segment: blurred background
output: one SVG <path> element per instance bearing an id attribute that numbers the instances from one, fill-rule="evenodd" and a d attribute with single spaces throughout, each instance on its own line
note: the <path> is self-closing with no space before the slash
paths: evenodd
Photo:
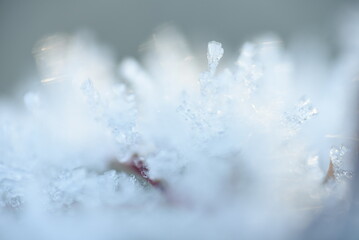
<path id="1" fill-rule="evenodd" d="M 245 41 L 258 34 L 269 31 L 274 32 L 286 42 L 297 35 L 313 35 L 335 50 L 336 32 L 336 18 L 342 9 L 356 1 L 352 0 L 209 0 L 116 0 L 67 0 L 57 1 L 35 0 L 20 1 L 8 0 L 0 0 L 0 98 L 7 98 L 13 95 L 16 87 L 26 80 L 28 76 L 36 76 L 36 68 L 32 53 L 32 49 L 37 41 L 47 35 L 60 32 L 73 33 L 83 29 L 93 31 L 98 40 L 111 48 L 114 55 L 118 61 L 127 56 L 139 57 L 141 53 L 139 49 L 142 43 L 152 36 L 158 27 L 165 25 L 173 25 L 186 36 L 192 46 L 203 50 L 205 55 L 207 41 L 214 40 L 222 42 L 227 50 L 235 51 Z"/>

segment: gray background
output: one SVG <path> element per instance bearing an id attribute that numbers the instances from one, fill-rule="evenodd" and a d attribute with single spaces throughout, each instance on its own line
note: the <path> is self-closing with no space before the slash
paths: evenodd
<path id="1" fill-rule="evenodd" d="M 63 0 L 59 1 L 33 0 L 0 0 L 0 98 L 8 97 L 13 95 L 15 87 L 28 76 L 35 73 L 35 65 L 32 54 L 32 49 L 37 40 L 46 35 L 58 32 L 74 33 L 78 30 L 85 29 L 93 30 L 100 41 L 112 48 L 117 59 L 130 55 L 139 57 L 138 47 L 144 41 L 162 24 L 173 24 L 189 38 L 190 43 L 205 47 L 208 40 L 215 40 L 223 42 L 229 50 L 238 47 L 244 40 L 264 31 L 272 30 L 285 40 L 299 34 L 316 34 L 329 44 L 333 44 L 335 33 L 334 20 L 340 10 L 347 5 L 356 1 L 344 0 L 253 0 L 246 1 L 240 0 L 175 0 L 119 0 L 115 1 L 105 0 Z"/>

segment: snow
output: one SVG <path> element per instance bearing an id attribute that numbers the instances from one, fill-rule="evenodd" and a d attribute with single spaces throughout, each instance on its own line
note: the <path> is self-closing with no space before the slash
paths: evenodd
<path id="1" fill-rule="evenodd" d="M 149 51 L 141 62 L 131 58 L 126 59 L 114 70 L 115 63 L 106 49 L 85 33 L 72 36 L 56 35 L 41 41 L 35 55 L 42 77 L 38 80 L 43 84 L 32 86 L 24 96 L 22 107 L 3 102 L 0 109 L 0 219 L 0 239 L 239 239 L 292 239 L 306 231 L 308 224 L 323 211 L 327 211 L 327 202 L 339 207 L 347 196 L 351 172 L 343 169 L 343 162 L 350 164 L 350 159 L 344 159 L 344 147 L 328 147 L 332 145 L 344 144 L 351 148 L 354 142 L 345 138 L 327 138 L 326 135 L 345 136 L 353 131 L 354 121 L 347 113 L 355 104 L 349 104 L 354 95 L 350 77 L 356 72 L 359 61 L 351 62 L 351 67 L 343 68 L 341 60 L 332 64 L 314 85 L 305 79 L 306 74 L 297 74 L 304 69 L 294 63 L 296 55 L 284 48 L 278 38 L 271 36 L 245 43 L 237 60 L 232 64 L 217 69 L 224 54 L 221 42 L 209 41 L 207 51 L 208 69 L 199 69 L 199 60 L 191 55 L 184 40 L 180 37 L 160 35 L 156 38 L 156 46 Z M 323 184 L 329 161 L 333 162 L 335 178 L 333 183 Z M 351 58 L 353 52 L 344 49 L 339 59 Z M 323 70 L 325 64 L 318 61 L 313 69 Z M 231 52 L 224 56 L 231 59 Z M 332 76 L 330 83 L 325 76 Z M 299 82 L 297 76 L 304 76 Z"/>

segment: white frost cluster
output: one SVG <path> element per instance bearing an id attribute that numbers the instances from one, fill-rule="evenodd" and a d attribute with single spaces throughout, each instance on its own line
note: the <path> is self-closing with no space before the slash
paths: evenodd
<path id="1" fill-rule="evenodd" d="M 274 37 L 265 37 L 244 44 L 234 64 L 224 67 L 220 61 L 223 57 L 229 60 L 232 56 L 224 53 L 221 43 L 213 41 L 208 44 L 208 69 L 202 69 L 199 60 L 191 54 L 182 38 L 174 32 L 158 34 L 153 47 L 151 41 L 144 46 L 149 50 L 141 62 L 131 58 L 126 59 L 117 67 L 109 51 L 96 43 L 88 35 L 64 36 L 53 36 L 40 42 L 34 51 L 41 78 L 41 84 L 34 84 L 25 95 L 22 106 L 3 102 L 0 109 L 0 229 L 0 239 L 235 239 L 291 239 L 307 232 L 312 221 L 331 206 L 344 206 L 347 193 L 348 181 L 336 181 L 343 172 L 342 163 L 350 164 L 349 158 L 343 159 L 343 147 L 330 149 L 331 145 L 345 144 L 350 147 L 353 143 L 348 136 L 352 136 L 354 123 L 349 114 L 352 108 L 353 80 L 359 66 L 359 57 L 353 58 L 353 49 L 344 49 L 338 59 L 329 64 L 316 52 L 306 53 L 310 62 L 298 60 L 293 52 L 283 47 L 281 41 Z M 335 165 L 333 180 L 323 183 L 330 161 Z M 350 60 L 350 67 L 343 64 Z"/>

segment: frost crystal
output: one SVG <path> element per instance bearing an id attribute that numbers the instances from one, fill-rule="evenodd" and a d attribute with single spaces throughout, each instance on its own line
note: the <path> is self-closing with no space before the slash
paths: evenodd
<path id="1" fill-rule="evenodd" d="M 223 55 L 224 51 L 221 43 L 214 41 L 212 41 L 208 43 L 208 50 L 207 55 L 209 70 L 209 71 L 212 76 L 215 72 L 219 62 Z"/>
<path id="2" fill-rule="evenodd" d="M 257 88 L 259 79 L 263 76 L 263 72 L 262 68 L 261 63 L 257 58 L 258 58 L 258 46 L 252 43 L 246 43 L 242 48 L 241 53 L 236 63 L 237 63 L 238 67 L 237 77 L 239 81 L 243 82 L 243 83 L 247 90 L 247 93 L 250 94 L 254 92 Z"/>
<path id="3" fill-rule="evenodd" d="M 101 101 L 99 94 L 96 90 L 93 85 L 93 83 L 89 78 L 82 83 L 81 88 L 82 89 L 84 94 L 87 98 L 88 103 L 90 107 L 91 107 L 93 111 L 100 111 L 103 106 L 101 105 L 103 104 Z"/>
<path id="4" fill-rule="evenodd" d="M 172 33 L 169 37 L 156 37 L 155 46 L 143 61 L 128 59 L 121 63 L 118 72 L 113 70 L 116 63 L 98 46 L 86 37 L 68 37 L 59 45 L 57 41 L 46 44 L 35 54 L 46 69 L 45 80 L 25 95 L 23 101 L 25 108 L 17 108 L 3 101 L 0 107 L 0 221 L 0 239 L 25 239 L 18 237 L 25 230 L 24 237 L 32 239 L 88 239 L 167 239 L 174 234 L 179 239 L 230 239 L 234 236 L 244 236 L 248 239 L 262 239 L 264 235 L 271 239 L 300 239 L 295 234 L 315 218 L 312 209 L 322 210 L 327 202 L 340 205 L 333 191 L 326 191 L 332 186 L 319 184 L 323 180 L 320 157 L 332 140 L 323 138 L 323 133 L 337 131 L 339 126 L 349 133 L 353 124 L 346 124 L 350 119 L 340 111 L 333 114 L 332 108 L 343 109 L 352 98 L 339 89 L 351 86 L 349 78 L 357 73 L 358 59 L 353 68 L 332 65 L 335 75 L 328 85 L 327 77 L 333 70 L 328 68 L 328 73 L 302 73 L 307 67 L 292 65 L 296 58 L 276 41 L 261 40 L 245 43 L 236 62 L 221 70 L 216 69 L 224 53 L 221 43 L 213 41 L 208 43 L 208 69 L 201 69 L 197 58 L 192 57 L 181 37 Z M 292 96 L 301 96 L 303 88 L 309 91 L 313 86 L 297 86 L 311 81 L 299 81 L 302 75 L 326 76 L 316 81 L 319 91 L 314 91 L 316 101 L 327 104 L 331 108 L 320 107 L 321 115 L 308 97 L 304 97 L 293 107 Z M 342 146 L 330 149 L 330 160 L 333 166 L 330 177 L 340 181 L 351 176 L 351 172 L 344 170 L 342 161 L 346 148 Z M 317 68 L 324 72 L 324 64 L 311 62 L 311 71 Z M 278 224 L 273 228 L 267 225 L 272 220 Z M 344 184 L 335 184 L 344 193 Z M 316 116 L 312 124 L 304 124 Z M 39 227 L 45 231 L 38 234 Z"/>
<path id="5" fill-rule="evenodd" d="M 96 120 L 100 121 L 103 124 L 108 127 L 116 140 L 120 145 L 120 154 L 124 154 L 129 148 L 133 147 L 136 143 L 138 136 L 135 129 L 135 123 L 136 113 L 134 97 L 132 94 L 127 94 L 124 86 L 122 85 L 113 87 L 112 91 L 107 95 L 111 98 L 106 101 L 102 100 L 96 89 L 95 89 L 91 80 L 87 80 L 82 83 L 81 88 L 94 115 Z"/>
<path id="6" fill-rule="evenodd" d="M 347 170 L 344 170 L 343 167 L 343 158 L 346 152 L 348 151 L 346 147 L 342 145 L 338 147 L 336 146 L 331 147 L 329 154 L 329 156 L 330 160 L 333 165 L 334 175 L 335 179 L 340 182 L 346 179 L 350 179 L 352 176 L 352 172 Z"/>
<path id="7" fill-rule="evenodd" d="M 304 96 L 303 96 L 293 110 L 284 114 L 285 123 L 290 129 L 290 134 L 293 134 L 297 132 L 306 121 L 311 119 L 317 115 L 318 114 L 318 110 L 312 105 L 311 101 L 308 97 Z"/>
<path id="8" fill-rule="evenodd" d="M 212 41 L 208 43 L 207 57 L 208 61 L 208 71 L 202 73 L 200 77 L 199 81 L 201 85 L 201 91 L 202 95 L 204 95 L 209 96 L 213 94 L 217 91 L 220 84 L 220 83 L 214 81 L 214 76 L 218 65 L 221 58 L 222 58 L 224 51 L 221 43 L 214 41 Z"/>

